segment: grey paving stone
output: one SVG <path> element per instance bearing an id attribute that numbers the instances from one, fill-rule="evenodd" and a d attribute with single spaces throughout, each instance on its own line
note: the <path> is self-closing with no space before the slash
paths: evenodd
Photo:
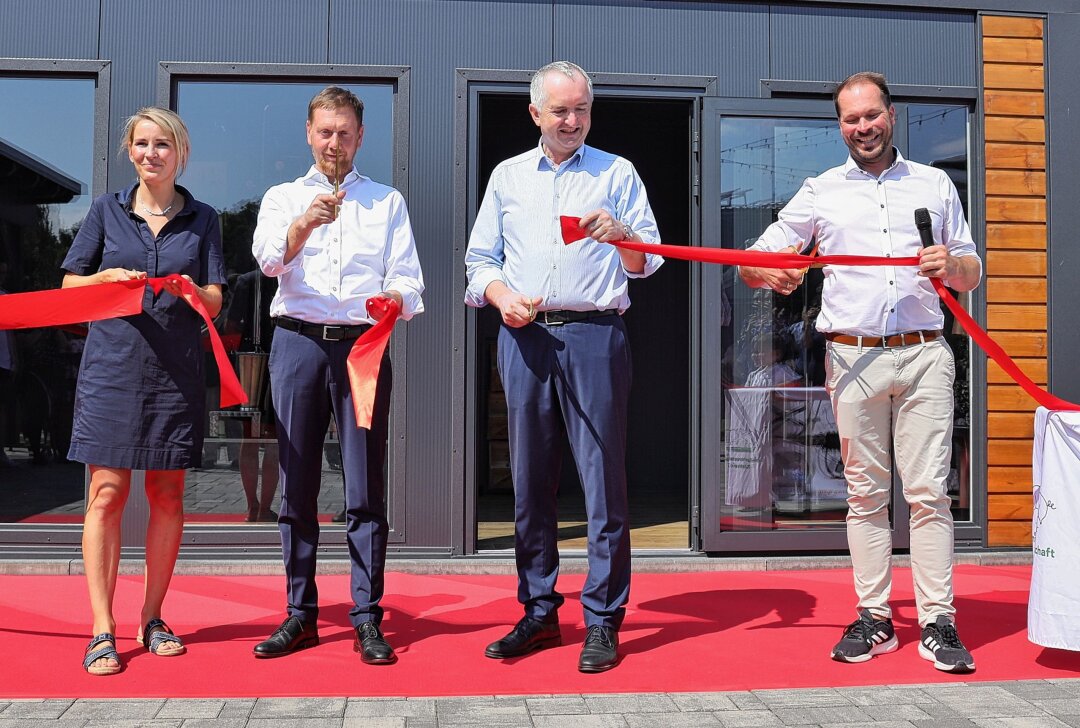
<path id="1" fill-rule="evenodd" d="M 782 708 L 774 708 L 773 712 L 784 725 L 798 725 L 818 724 L 867 723 L 872 721 L 864 710 L 855 706 L 848 705 L 846 706 L 833 706 Z"/>
<path id="2" fill-rule="evenodd" d="M 1060 717 L 1068 715 L 1080 715 L 1080 697 L 1070 697 L 1072 698 L 1039 700 L 1036 701 L 1041 708 L 1047 712 Z M 1 715 L 6 717 L 7 711 Z"/>
<path id="3" fill-rule="evenodd" d="M 64 714 L 75 701 L 71 699 L 47 699 L 45 700 L 14 700 L 6 704 L 4 710 L 0 713 L 0 717 L 6 720 L 19 718 L 43 720 L 56 720 Z"/>
<path id="4" fill-rule="evenodd" d="M 454 726 L 484 726 L 488 728 L 492 726 L 521 726 L 525 728 L 531 728 L 532 722 L 524 705 L 498 705 L 491 696 L 481 697 L 436 699 L 436 716 L 440 728 L 446 728 Z"/>
<path id="5" fill-rule="evenodd" d="M 630 728 L 653 728 L 658 725 L 665 728 L 720 728 L 721 724 L 718 718 L 713 713 L 697 712 L 691 713 L 669 713 L 638 715 L 627 715 L 623 716 Z"/>
<path id="6" fill-rule="evenodd" d="M 87 722 L 83 719 L 64 720 L 64 719 L 54 721 L 50 720 L 26 719 L 22 718 L 6 719 L 0 714 L 0 728 L 80 728 Z"/>
<path id="7" fill-rule="evenodd" d="M 259 698 L 250 714 L 250 719 L 277 718 L 343 718 L 346 704 L 346 698 Z"/>
<path id="8" fill-rule="evenodd" d="M 534 716 L 533 725 L 537 728 L 627 728 L 627 722 L 623 715 L 611 714 L 602 714 L 600 715 L 552 715 Z M 655 727 L 656 723 L 650 723 Z"/>
<path id="9" fill-rule="evenodd" d="M 139 719 L 124 719 L 120 720 L 108 719 L 92 719 L 87 721 L 83 724 L 83 728 L 180 728 L 183 722 L 181 719 L 169 720 Z"/>
<path id="10" fill-rule="evenodd" d="M 343 722 L 341 717 L 334 718 L 326 717 L 313 717 L 307 718 L 287 717 L 285 718 L 254 718 L 247 721 L 246 728 L 342 728 Z"/>
<path id="11" fill-rule="evenodd" d="M 368 717 L 348 719 L 347 717 L 342 724 L 342 728 L 407 728 L 409 719 L 405 717 L 401 716 L 399 717 Z M 434 728 L 437 724 L 433 719 L 430 725 Z"/>
<path id="12" fill-rule="evenodd" d="M 554 715 L 578 715 L 590 713 L 582 696 L 566 696 L 564 697 L 530 698 L 526 700 L 526 706 L 530 715 L 535 719 L 539 716 Z"/>
<path id="13" fill-rule="evenodd" d="M 63 717 L 68 719 L 83 718 L 90 720 L 120 721 L 127 720 L 149 720 L 153 719 L 165 703 L 164 699 L 149 700 L 139 699 L 115 700 L 102 700 L 78 699 L 65 712 Z"/>
<path id="14" fill-rule="evenodd" d="M 917 728 L 978 728 L 975 723 L 965 718 L 936 718 L 928 721 L 915 721 L 911 723 Z"/>
<path id="15" fill-rule="evenodd" d="M 764 704 L 759 697 L 749 691 L 732 692 L 724 693 L 733 703 L 738 710 L 758 710 L 766 708 Z"/>
<path id="16" fill-rule="evenodd" d="M 819 728 L 913 728 L 913 724 L 907 721 L 899 720 L 891 720 L 887 721 L 874 721 L 866 723 L 824 723 L 820 724 Z"/>
<path id="17" fill-rule="evenodd" d="M 840 688 L 836 691 L 853 704 L 860 706 L 883 705 L 893 705 L 919 703 L 934 703 L 934 699 L 923 690 L 906 686 L 892 688 L 874 687 Z"/>
<path id="18" fill-rule="evenodd" d="M 971 685 L 972 686 L 943 688 L 936 690 L 927 690 L 930 695 L 962 716 L 970 718 L 985 718 L 1039 716 L 1045 713 L 1031 703 L 1008 692 L 1000 687 Z"/>
<path id="19" fill-rule="evenodd" d="M 981 685 L 999 687 L 1014 695 L 1029 701 L 1052 699 L 1068 699 L 1077 695 L 1066 686 L 1060 686 L 1045 680 L 1025 680 L 1018 681 L 983 683 Z"/>
<path id="20" fill-rule="evenodd" d="M 406 699 L 366 698 L 361 700 L 349 700 L 345 708 L 345 716 L 346 720 L 358 719 L 368 717 L 374 718 L 379 717 L 428 718 L 434 721 L 436 717 L 436 701 L 432 699 Z"/>
<path id="21" fill-rule="evenodd" d="M 872 720 L 885 722 L 890 721 L 899 721 L 904 722 L 931 719 L 930 715 L 921 709 L 919 705 L 903 704 L 883 705 L 861 706 L 861 708 Z"/>
<path id="22" fill-rule="evenodd" d="M 1050 715 L 1041 717 L 1025 717 L 991 718 L 974 719 L 974 723 L 982 728 L 1064 728 L 1068 725 Z"/>
<path id="23" fill-rule="evenodd" d="M 623 713 L 627 714 L 642 713 L 676 713 L 680 710 L 671 697 L 663 694 L 612 694 L 608 695 L 587 695 L 583 696 L 590 713 Z"/>
<path id="24" fill-rule="evenodd" d="M 168 699 L 155 717 L 159 719 L 174 718 L 188 719 L 203 718 L 217 718 L 225 705 L 224 701 L 218 700 L 196 699 Z"/>
<path id="25" fill-rule="evenodd" d="M 233 717 L 235 718 L 189 718 L 184 720 L 182 724 L 182 728 L 246 728 L 247 724 L 247 718 Z"/>
<path id="26" fill-rule="evenodd" d="M 730 695 L 722 693 L 674 693 L 669 695 L 680 710 L 686 712 L 709 711 L 727 711 L 739 709 Z M 755 700 L 755 704 L 760 705 L 760 701 Z"/>
<path id="27" fill-rule="evenodd" d="M 844 695 L 837 690 L 832 688 L 822 689 L 754 690 L 753 694 L 760 699 L 765 706 L 773 709 L 780 708 L 841 706 L 849 706 L 853 704 Z"/>
<path id="28" fill-rule="evenodd" d="M 766 710 L 743 710 L 745 711 L 723 712 L 714 714 L 724 728 L 754 728 L 783 725 L 779 718 L 770 711 Z"/>
<path id="29" fill-rule="evenodd" d="M 406 719 L 406 728 L 438 728 L 438 721 L 434 718 L 418 718 L 410 717 Z M 365 728 L 362 723 L 357 726 L 349 726 L 349 728 Z"/>
<path id="30" fill-rule="evenodd" d="M 224 705 L 218 716 L 219 719 L 226 718 L 242 718 L 247 719 L 250 715 L 256 702 L 255 698 L 228 698 L 224 700 Z"/>

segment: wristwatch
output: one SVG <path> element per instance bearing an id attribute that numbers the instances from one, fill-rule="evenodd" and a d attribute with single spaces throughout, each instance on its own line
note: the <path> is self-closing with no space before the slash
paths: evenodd
<path id="1" fill-rule="evenodd" d="M 623 240 L 633 240 L 634 232 L 631 226 L 624 221 L 619 221 L 623 229 Z"/>

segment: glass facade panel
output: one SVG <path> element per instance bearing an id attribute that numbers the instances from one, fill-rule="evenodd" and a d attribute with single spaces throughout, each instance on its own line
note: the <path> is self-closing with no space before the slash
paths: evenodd
<path id="1" fill-rule="evenodd" d="M 0 226 L 0 294 L 60 287 L 62 276 L 60 264 L 92 200 L 95 80 L 88 78 L 0 77 Z M 84 468 L 66 460 L 70 439 L 76 377 L 86 330 L 83 326 L 0 332 L 0 479 L 4 494 L 0 501 L 0 523 L 81 523 L 84 509 Z M 63 99 L 61 114 L 56 100 Z"/>
<path id="2" fill-rule="evenodd" d="M 722 531 L 844 529 L 846 488 L 835 423 L 824 385 L 825 339 L 816 330 L 823 276 L 820 270 L 811 268 L 797 293 L 788 297 L 744 286 L 733 272 L 724 276 L 721 344 L 723 416 L 723 504 L 719 523 Z M 746 247 L 773 221 L 804 180 L 840 163 L 848 156 L 835 120 L 732 116 L 723 117 L 720 128 L 721 237 L 727 246 Z M 968 110 L 962 105 L 907 105 L 907 158 L 944 169 L 954 181 L 967 208 Z M 949 485 L 956 520 L 970 520 L 969 433 L 970 390 L 969 339 L 955 332 L 950 315 L 945 328 L 957 359 L 956 405 L 953 468 Z"/>
<path id="3" fill-rule="evenodd" d="M 253 405 L 223 410 L 218 405 L 219 388 L 212 358 L 207 357 L 207 433 L 202 466 L 188 472 L 185 498 L 187 522 L 276 522 L 278 473 L 277 443 L 266 368 L 273 336 L 269 308 L 277 282 L 258 273 L 250 250 L 261 197 L 269 187 L 304 175 L 313 162 L 304 126 L 309 100 L 329 83 L 226 82 L 181 80 L 176 89 L 176 109 L 190 129 L 192 148 L 191 160 L 181 182 L 198 199 L 212 205 L 221 215 L 224 255 L 230 284 L 217 325 Z M 393 184 L 393 84 L 348 84 L 336 83 L 354 92 L 364 103 L 364 139 L 355 164 L 360 173 L 386 184 Z M 323 487 L 318 510 L 328 521 L 345 510 L 340 451 L 333 423 L 327 434 L 322 465 Z"/>

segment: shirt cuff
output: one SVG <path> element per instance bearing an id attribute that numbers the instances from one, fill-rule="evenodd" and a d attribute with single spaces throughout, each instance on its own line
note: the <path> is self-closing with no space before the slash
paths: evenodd
<path id="1" fill-rule="evenodd" d="M 471 307 L 481 308 L 489 304 L 484 292 L 491 283 L 498 281 L 505 283 L 501 269 L 495 268 L 477 270 L 473 275 L 467 287 L 465 303 Z"/>

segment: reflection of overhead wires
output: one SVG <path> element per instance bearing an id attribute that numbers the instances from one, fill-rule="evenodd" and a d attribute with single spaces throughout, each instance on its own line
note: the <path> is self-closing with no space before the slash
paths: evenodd
<path id="1" fill-rule="evenodd" d="M 959 106 L 954 107 L 945 107 L 937 111 L 929 112 L 915 116 L 909 117 L 908 124 L 911 125 L 921 126 L 925 122 L 940 118 L 944 123 L 944 117 L 954 112 L 967 111 L 967 107 Z"/>

